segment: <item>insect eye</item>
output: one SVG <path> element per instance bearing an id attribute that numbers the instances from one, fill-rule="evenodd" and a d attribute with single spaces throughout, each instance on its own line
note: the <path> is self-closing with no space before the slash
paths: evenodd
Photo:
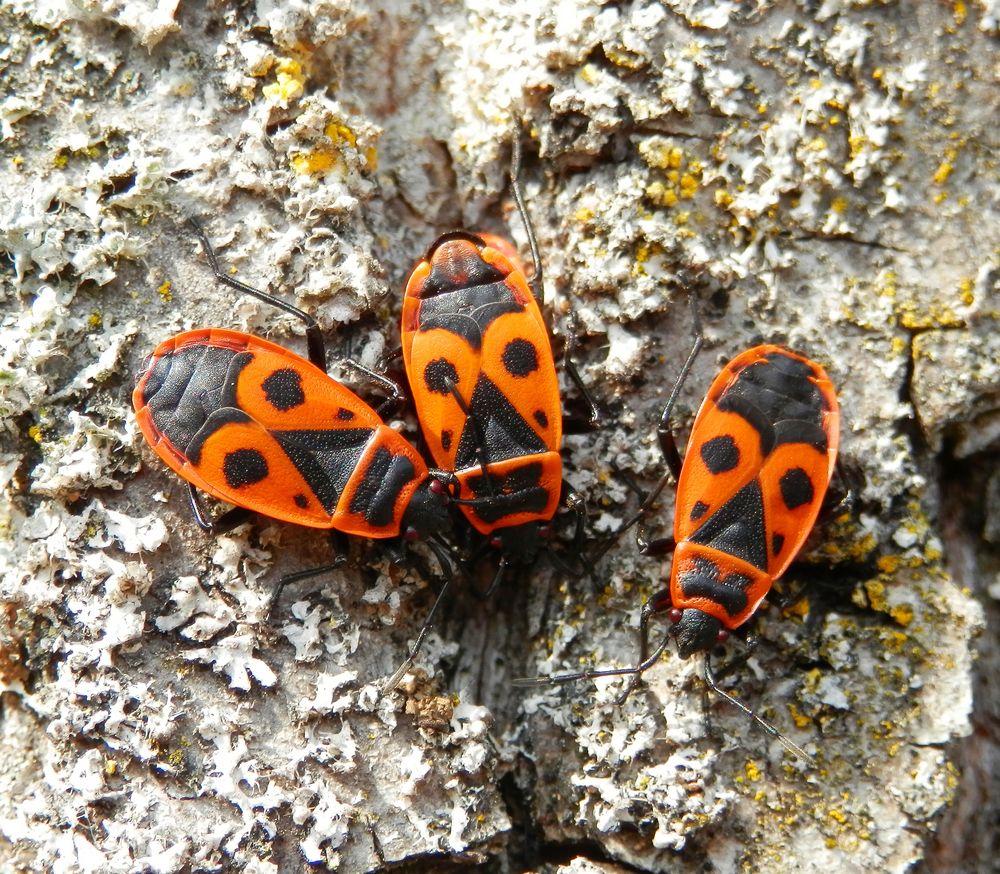
<path id="1" fill-rule="evenodd" d="M 439 480 L 432 478 L 429 487 L 431 492 L 436 495 L 443 495 L 445 492 L 444 484 Z"/>
<path id="2" fill-rule="evenodd" d="M 498 536 L 492 536 L 489 542 L 491 546 L 497 549 L 501 549 L 503 546 L 503 541 L 502 537 Z"/>
<path id="3" fill-rule="evenodd" d="M 406 529 L 403 534 L 403 538 L 408 542 L 413 542 L 419 539 L 419 533 L 415 528 L 411 526 Z"/>
<path id="4" fill-rule="evenodd" d="M 672 608 L 668 613 L 668 618 L 670 622 L 675 624 L 679 622 L 683 615 L 683 610 L 679 608 Z"/>
<path id="5" fill-rule="evenodd" d="M 539 525 L 537 531 L 538 529 L 538 535 L 543 539 L 547 539 L 552 535 L 551 526 L 547 525 Z"/>
<path id="6" fill-rule="evenodd" d="M 717 634 L 716 639 L 716 644 L 722 644 L 726 642 L 729 638 L 730 634 L 728 630 L 724 629 L 720 629 Z"/>

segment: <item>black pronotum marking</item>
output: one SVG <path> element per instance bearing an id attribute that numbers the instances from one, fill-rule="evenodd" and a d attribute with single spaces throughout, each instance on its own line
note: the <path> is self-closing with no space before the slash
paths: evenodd
<path id="1" fill-rule="evenodd" d="M 459 376 L 456 368 L 453 363 L 444 358 L 437 358 L 426 365 L 423 376 L 425 385 L 429 392 L 444 395 L 451 394 L 452 387 L 458 384 Z"/>
<path id="2" fill-rule="evenodd" d="M 502 354 L 503 365 L 508 373 L 515 377 L 522 378 L 527 376 L 538 369 L 539 365 L 537 349 L 529 340 L 522 338 L 516 338 L 507 344 Z"/>
<path id="3" fill-rule="evenodd" d="M 709 508 L 709 505 L 699 500 L 692 507 L 690 515 L 690 520 L 695 521 L 699 520 L 705 514 Z"/>
<path id="4" fill-rule="evenodd" d="M 714 562 L 699 556 L 693 559 L 692 566 L 681 572 L 679 576 L 680 588 L 686 598 L 704 597 L 722 606 L 730 616 L 735 616 L 745 610 L 748 604 L 746 591 L 753 582 L 751 578 L 743 574 L 729 573 L 723 577 L 720 569 Z"/>
<path id="5" fill-rule="evenodd" d="M 693 542 L 704 544 L 741 559 L 762 570 L 767 570 L 767 554 L 762 490 L 758 480 L 754 479 L 741 489 L 711 515 L 706 520 L 689 538 Z"/>
<path id="6" fill-rule="evenodd" d="M 814 490 L 812 482 L 804 469 L 795 467 L 785 472 L 779 480 L 780 489 L 785 506 L 790 510 L 794 510 L 804 505 L 811 503 L 814 497 Z"/>
<path id="7" fill-rule="evenodd" d="M 512 470 L 505 476 L 490 474 L 488 483 L 482 475 L 469 477 L 466 482 L 477 499 L 483 499 L 483 503 L 475 505 L 473 509 L 478 517 L 488 523 L 493 523 L 507 516 L 525 512 L 540 512 L 545 509 L 549 499 L 548 492 L 540 483 L 543 470 L 542 464 L 538 462 L 530 462 Z"/>
<path id="8" fill-rule="evenodd" d="M 198 344 L 181 348 L 158 358 L 153 364 L 144 386 L 143 399 L 149 409 L 155 427 L 169 439 L 172 444 L 195 464 L 199 463 L 201 447 L 213 432 L 233 421 L 249 421 L 249 417 L 236 406 L 236 385 L 241 372 L 253 359 L 253 354 L 209 345 Z"/>
<path id="9" fill-rule="evenodd" d="M 380 447 L 373 456 L 351 500 L 350 512 L 361 514 L 370 525 L 383 528 L 393 522 L 395 505 L 399 494 L 406 485 L 413 480 L 414 470 L 412 462 L 404 456 L 393 455 L 384 447 Z"/>
<path id="10" fill-rule="evenodd" d="M 717 400 L 720 410 L 739 413 L 761 434 L 763 455 L 767 455 L 776 444 L 806 442 L 825 451 L 826 443 L 825 433 L 821 439 L 817 431 L 822 432 L 823 412 L 830 408 L 820 389 L 808 378 L 817 375 L 813 367 L 782 352 L 775 351 L 767 354 L 763 360 L 744 368 Z"/>
<path id="11" fill-rule="evenodd" d="M 483 245 L 482 240 L 468 235 L 455 235 L 441 241 L 437 249 L 428 254 L 432 267 L 420 290 L 419 331 L 442 328 L 462 337 L 476 350 L 481 348 L 483 334 L 489 324 L 506 313 L 523 311 L 524 307 L 517 300 L 505 281 L 507 274 L 481 259 L 478 249 L 463 245 L 448 246 L 457 239 L 465 240 L 477 247 Z M 439 254 L 446 245 L 449 250 L 444 254 Z"/>
<path id="12" fill-rule="evenodd" d="M 305 481 L 327 513 L 332 513 L 336 508 L 343 490 L 353 472 L 361 455 L 371 439 L 374 431 L 368 428 L 344 428 L 340 429 L 272 431 L 274 437 Z"/>
<path id="13" fill-rule="evenodd" d="M 455 468 L 459 470 L 480 465 L 478 449 L 485 448 L 488 463 L 547 451 L 547 447 L 532 427 L 522 417 L 506 397 L 487 376 L 481 374 L 475 388 L 469 406 L 470 414 L 461 434 L 455 460 Z M 477 430 L 477 425 L 482 435 L 482 447 Z"/>
<path id="14" fill-rule="evenodd" d="M 223 474 L 227 483 L 231 488 L 236 489 L 261 482 L 268 476 L 269 472 L 267 461 L 260 451 L 252 448 L 243 448 L 226 453 L 223 463 Z"/>
<path id="15" fill-rule="evenodd" d="M 731 435 L 722 435 L 708 440 L 700 446 L 700 455 L 706 466 L 711 473 L 717 475 L 735 469 L 740 462 L 740 452 L 735 440 Z"/>
<path id="16" fill-rule="evenodd" d="M 305 402 L 305 395 L 302 386 L 302 377 L 296 370 L 289 368 L 276 370 L 260 384 L 266 399 L 278 411 L 285 412 L 301 405 Z"/>

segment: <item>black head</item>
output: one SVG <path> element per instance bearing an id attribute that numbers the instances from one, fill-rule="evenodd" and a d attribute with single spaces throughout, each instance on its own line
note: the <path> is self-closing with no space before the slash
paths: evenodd
<path id="1" fill-rule="evenodd" d="M 709 652 L 728 637 L 728 632 L 718 619 L 698 609 L 689 608 L 678 612 L 673 631 L 677 644 L 678 654 L 684 660 L 697 652 Z"/>
<path id="2" fill-rule="evenodd" d="M 451 517 L 449 509 L 450 497 L 446 485 L 439 479 L 431 475 L 426 478 L 414 492 L 402 517 L 401 532 L 403 537 L 408 540 L 424 539 L 447 530 L 451 523 Z"/>

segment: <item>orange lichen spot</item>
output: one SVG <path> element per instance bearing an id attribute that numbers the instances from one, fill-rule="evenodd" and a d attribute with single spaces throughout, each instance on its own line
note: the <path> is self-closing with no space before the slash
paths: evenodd
<path id="1" fill-rule="evenodd" d="M 894 575 L 899 568 L 901 563 L 900 557 L 896 555 L 885 555 L 879 557 L 876 562 L 877 567 L 880 572 L 890 575 Z"/>

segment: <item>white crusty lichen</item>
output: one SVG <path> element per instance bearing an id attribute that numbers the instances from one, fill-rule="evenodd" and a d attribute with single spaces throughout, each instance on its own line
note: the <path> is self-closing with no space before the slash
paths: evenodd
<path id="1" fill-rule="evenodd" d="M 260 2 L 251 8 L 134 1 L 12 3 L 3 11 L 0 226 L 0 689 L 5 690 L 0 775 L 0 867 L 71 872 L 230 870 L 275 874 L 301 863 L 359 872 L 407 861 L 538 867 L 523 833 L 646 870 L 905 870 L 918 862 L 962 782 L 951 748 L 969 729 L 973 639 L 982 617 L 944 559 L 965 523 L 943 523 L 935 452 L 973 466 L 998 451 L 996 170 L 988 152 L 995 110 L 996 3 L 900 5 L 828 1 L 813 8 L 703 0 L 488 4 Z M 160 340 L 201 324 L 253 331 L 303 350 L 300 323 L 215 284 L 185 218 L 201 217 L 228 273 L 308 309 L 330 337 L 331 360 L 353 356 L 374 367 L 397 346 L 400 291 L 408 268 L 438 232 L 466 226 L 525 238 L 515 213 L 502 204 L 511 136 L 526 140 L 523 178 L 557 331 L 580 334 L 574 352 L 586 381 L 613 412 L 599 432 L 566 438 L 566 480 L 587 497 L 592 532 L 614 533 L 638 502 L 620 471 L 647 489 L 663 472 L 654 425 L 692 340 L 687 293 L 697 295 L 707 343 L 674 410 L 683 436 L 718 364 L 760 340 L 787 343 L 825 364 L 841 395 L 843 454 L 861 469 L 854 510 L 819 529 L 808 558 L 834 567 L 808 599 L 760 618 L 761 646 L 724 682 L 817 761 L 811 768 L 718 699 L 704 708 L 699 663 L 666 655 L 622 706 L 618 678 L 561 689 L 512 690 L 511 677 L 635 662 L 639 604 L 666 581 L 667 562 L 641 557 L 626 534 L 579 580 L 546 562 L 506 577 L 500 596 L 481 604 L 465 574 L 410 672 L 390 696 L 379 685 L 403 660 L 438 584 L 427 552 L 405 566 L 358 542 L 345 562 L 275 593 L 281 576 L 332 562 L 325 535 L 261 520 L 213 538 L 191 522 L 185 488 L 144 445 L 129 408 L 135 372 Z M 648 525 L 670 530 L 669 488 Z M 615 863 L 579 858 L 560 870 L 604 870 Z"/>

